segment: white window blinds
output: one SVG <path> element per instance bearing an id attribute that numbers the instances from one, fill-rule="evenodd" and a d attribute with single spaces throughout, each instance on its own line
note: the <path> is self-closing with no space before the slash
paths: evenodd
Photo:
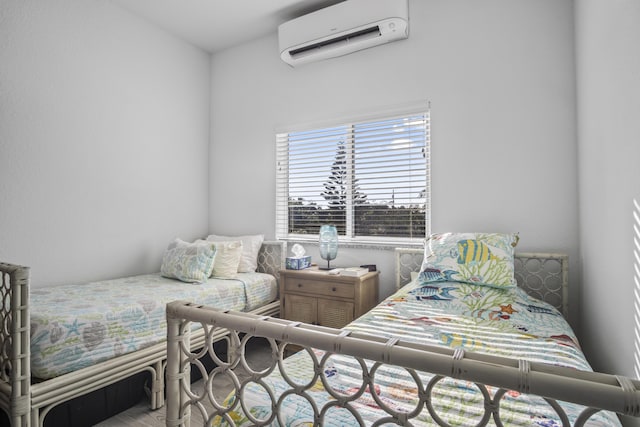
<path id="1" fill-rule="evenodd" d="M 321 224 L 336 224 L 342 241 L 389 243 L 422 241 L 429 231 L 429 151 L 430 117 L 428 111 L 419 112 L 299 131 L 285 132 L 276 134 L 277 158 L 276 189 L 276 234 L 278 239 L 316 239 Z"/>

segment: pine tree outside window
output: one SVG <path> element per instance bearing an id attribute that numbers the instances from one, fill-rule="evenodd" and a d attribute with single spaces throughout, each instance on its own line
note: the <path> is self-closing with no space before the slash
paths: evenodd
<path id="1" fill-rule="evenodd" d="M 430 115 L 428 111 L 415 110 L 384 117 L 375 117 L 343 124 L 280 132 L 276 136 L 277 155 L 276 192 L 276 235 L 279 240 L 316 240 L 321 224 L 336 225 L 342 242 L 386 244 L 421 243 L 430 230 L 429 153 Z"/>

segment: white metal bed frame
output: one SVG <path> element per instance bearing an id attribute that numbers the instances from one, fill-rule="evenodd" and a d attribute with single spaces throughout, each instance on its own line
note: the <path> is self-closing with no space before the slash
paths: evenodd
<path id="1" fill-rule="evenodd" d="M 150 397 L 150 409 L 158 409 L 164 405 L 165 374 L 167 346 L 164 342 L 99 363 L 95 365 L 42 381 L 31 378 L 30 363 L 29 268 L 0 262 L 0 298 L 2 302 L 0 313 L 0 408 L 7 413 L 12 426 L 42 426 L 46 415 L 56 405 L 115 383 L 140 372 L 149 372 L 151 379 L 146 391 Z M 286 255 L 286 242 L 264 241 L 258 255 L 258 271 L 271 274 L 278 278 Z M 219 341 L 229 333 L 222 329 L 205 337 L 204 330 L 193 331 L 191 345 L 193 349 L 201 348 L 204 344 Z M 250 312 L 254 315 L 267 316 L 279 316 L 279 301 L 275 301 Z"/>
<path id="2" fill-rule="evenodd" d="M 178 300 L 167 305 L 168 338 L 167 375 L 167 426 L 190 426 L 192 408 L 200 412 L 204 420 L 210 422 L 216 417 L 222 417 L 230 425 L 235 425 L 229 413 L 242 405 L 242 393 L 249 382 L 261 384 L 263 378 L 278 368 L 291 387 L 290 392 L 302 397 L 320 379 L 334 399 L 320 409 L 310 402 L 315 411 L 314 425 L 321 426 L 327 411 L 334 405 L 348 409 L 361 424 L 361 419 L 349 402 L 360 396 L 360 392 L 348 397 L 335 393 L 327 386 L 323 365 L 330 354 L 352 355 L 363 367 L 363 391 L 366 386 L 374 387 L 376 369 L 385 364 L 405 367 L 414 378 L 418 378 L 416 371 L 429 372 L 436 375 L 427 386 L 418 382 L 420 409 L 426 408 L 437 425 L 448 427 L 447 423 L 439 418 L 429 403 L 432 386 L 446 377 L 474 382 L 484 396 L 484 415 L 478 425 L 483 427 L 491 419 L 501 427 L 500 408 L 502 397 L 509 390 L 540 396 L 554 409 L 565 426 L 570 426 L 569 419 L 556 401 L 573 402 L 587 407 L 573 425 L 582 426 L 598 411 L 605 410 L 636 417 L 640 416 L 640 381 L 625 377 L 560 367 L 551 365 L 406 342 L 395 339 L 385 339 L 365 334 L 338 330 L 268 317 L 215 309 Z M 561 295 L 560 307 L 566 310 L 567 256 L 559 254 L 529 254 L 517 254 L 516 267 L 520 285 L 557 303 L 557 293 Z M 215 375 L 229 375 L 235 384 L 235 401 L 226 408 L 212 398 L 211 389 L 195 394 L 190 387 L 190 364 L 200 367 L 205 387 Z M 287 344 L 304 346 L 316 365 L 313 379 L 304 386 L 289 380 L 282 362 Z M 259 372 L 252 370 L 245 357 L 245 346 L 252 337 L 265 337 L 273 348 L 271 366 Z M 398 284 L 404 283 L 422 262 L 421 251 L 400 248 L 396 251 Z M 231 332 L 228 338 L 231 348 L 227 360 L 222 360 L 216 355 L 209 336 L 214 337 L 222 330 Z M 411 425 L 411 418 L 418 414 L 397 413 L 378 400 L 379 406 L 389 415 L 373 424 L 390 423 L 400 425 Z M 206 344 L 200 352 L 192 353 L 190 322 L 200 322 L 206 331 Z M 251 419 L 255 425 L 266 425 L 277 419 L 283 399 L 272 401 L 272 413 L 268 419 Z M 207 352 L 219 365 L 208 373 L 198 360 Z M 328 352 L 319 362 L 309 348 L 315 348 Z M 240 367 L 250 373 L 243 381 L 234 373 Z M 366 371 L 365 359 L 375 362 L 370 371 Z M 485 385 L 498 387 L 493 397 Z"/>

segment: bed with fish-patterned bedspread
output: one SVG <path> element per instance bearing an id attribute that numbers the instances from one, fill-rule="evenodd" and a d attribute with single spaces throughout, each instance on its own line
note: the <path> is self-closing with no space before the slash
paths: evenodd
<path id="1" fill-rule="evenodd" d="M 213 385 L 218 377 L 233 378 L 237 385 L 226 398 L 212 399 L 213 393 L 191 393 L 186 379 L 168 382 L 167 425 L 189 426 L 192 411 L 197 411 L 214 426 L 245 426 L 254 425 L 287 426 L 405 425 L 448 426 L 621 426 L 616 413 L 640 416 L 640 382 L 624 377 L 593 372 L 582 351 L 574 333 L 562 314 L 562 300 L 557 300 L 567 282 L 567 256 L 555 254 L 523 254 L 516 259 L 516 275 L 520 286 L 501 288 L 451 281 L 425 281 L 416 276 L 406 285 L 411 269 L 420 266 L 418 251 L 412 249 L 397 251 L 399 289 L 369 312 L 340 330 L 238 313 L 221 313 L 210 308 L 183 302 L 172 303 L 168 309 L 169 334 L 168 345 L 184 347 L 190 337 L 181 331 L 191 322 L 232 329 L 238 346 L 237 359 L 224 362 L 205 376 L 207 385 Z M 266 337 L 272 347 L 272 364 L 259 370 L 246 361 L 245 346 L 255 337 Z M 169 359 L 167 369 L 172 375 L 189 375 L 183 368 L 201 356 L 182 352 Z M 290 344 L 300 345 L 305 348 L 286 358 Z M 530 294 L 544 294 L 551 304 Z"/>
<path id="2" fill-rule="evenodd" d="M 347 326 L 345 330 L 429 345 L 435 345 L 537 362 L 543 362 L 584 370 L 590 370 L 571 329 L 556 309 L 518 289 L 508 291 L 452 282 L 435 285 L 422 285 L 416 280 L 385 300 L 371 311 Z M 378 407 L 377 399 L 397 413 L 409 414 L 421 403 L 415 381 L 405 370 L 398 368 L 383 368 L 376 371 L 375 398 L 368 389 L 351 404 L 366 426 L 389 415 Z M 484 401 L 480 390 L 472 382 L 442 381 L 431 393 L 434 411 L 451 425 L 476 425 L 485 414 Z M 505 426 L 562 426 L 553 409 L 543 401 L 511 391 L 501 405 L 500 418 Z M 321 366 L 325 380 L 335 393 L 347 396 L 357 393 L 362 386 L 363 369 L 353 357 L 333 355 Z M 313 409 L 306 399 L 293 396 L 284 399 L 279 415 L 283 426 L 305 425 L 314 421 Z M 313 370 L 313 360 L 304 350 L 284 360 L 285 372 L 298 383 L 305 383 Z M 271 397 L 258 387 L 246 389 L 243 401 L 257 419 L 267 419 L 272 411 Z M 349 410 L 336 408 L 325 415 L 321 426 L 359 425 Z M 275 403 L 284 395 L 290 386 L 276 370 L 272 375 L 262 380 L 272 390 Z M 320 408 L 335 399 L 325 391 L 322 381 L 318 381 L 304 393 Z M 615 414 L 603 413 L 591 420 L 588 425 L 601 427 L 618 425 Z M 253 425 L 239 406 L 230 416 L 239 427 Z M 413 425 L 437 425 L 426 410 L 410 420 Z M 584 407 L 562 404 L 572 426 Z M 230 425 L 220 417 L 215 419 L 214 426 Z M 421 384 L 428 384 L 432 376 L 420 375 Z M 313 357 L 321 361 L 324 353 L 316 350 Z M 228 406 L 237 398 L 233 394 L 222 406 Z"/>

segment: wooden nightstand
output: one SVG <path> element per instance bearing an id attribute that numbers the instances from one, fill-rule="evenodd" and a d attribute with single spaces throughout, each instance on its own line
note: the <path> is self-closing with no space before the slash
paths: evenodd
<path id="1" fill-rule="evenodd" d="M 327 271 L 319 270 L 316 266 L 302 270 L 280 270 L 280 300 L 281 316 L 286 319 L 336 328 L 341 328 L 374 307 L 378 301 L 378 291 L 379 271 L 371 272 L 359 277 L 336 275 L 329 275 Z"/>

